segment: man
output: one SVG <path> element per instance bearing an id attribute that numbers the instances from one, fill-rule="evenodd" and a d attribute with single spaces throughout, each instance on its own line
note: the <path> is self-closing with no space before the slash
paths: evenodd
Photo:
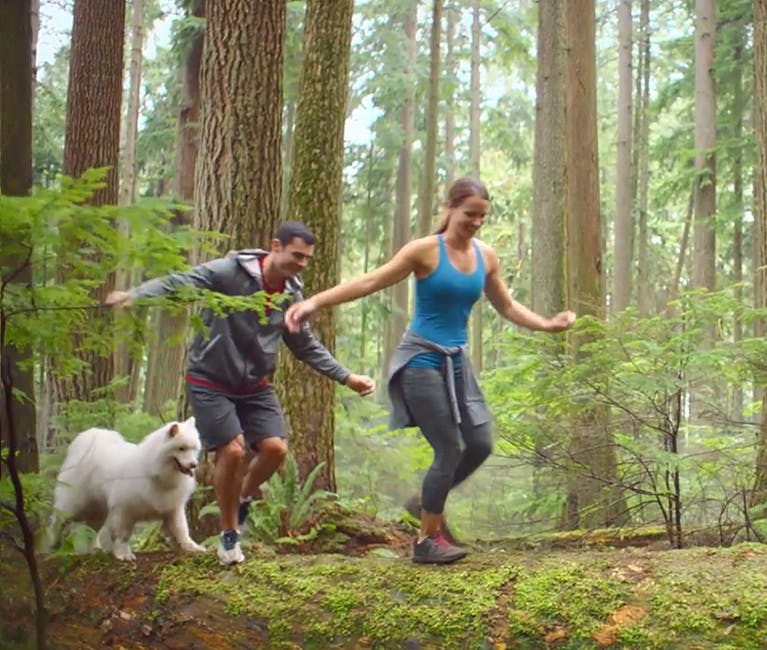
<path id="1" fill-rule="evenodd" d="M 314 336 L 307 325 L 293 334 L 285 327 L 284 314 L 288 306 L 303 299 L 299 275 L 313 254 L 314 235 L 303 223 L 288 221 L 279 226 L 268 252 L 260 250 L 235 251 L 222 258 L 202 264 L 188 271 L 149 281 L 129 291 L 116 291 L 107 296 L 105 304 L 129 306 L 135 299 L 170 294 L 184 287 L 198 287 L 229 296 L 248 296 L 263 290 L 269 297 L 264 314 L 253 311 L 234 311 L 223 317 L 207 307 L 202 311 L 203 329 L 197 333 L 190 348 L 187 381 L 191 406 L 206 450 L 215 450 L 214 489 L 220 510 L 221 532 L 217 555 L 222 565 L 244 562 L 239 529 L 247 518 L 249 500 L 258 494 L 258 487 L 279 468 L 287 453 L 286 434 L 282 410 L 269 379 L 274 370 L 277 350 L 281 338 L 295 356 L 319 372 L 349 387 L 363 396 L 375 390 L 373 380 L 345 369 Z M 246 462 L 249 450 L 256 451 L 253 460 Z"/>

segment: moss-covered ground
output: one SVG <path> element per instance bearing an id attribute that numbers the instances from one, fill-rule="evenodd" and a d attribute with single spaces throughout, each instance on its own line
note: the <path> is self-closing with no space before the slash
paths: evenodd
<path id="1" fill-rule="evenodd" d="M 676 550 L 584 546 L 574 549 L 537 548 L 520 550 L 513 544 L 494 543 L 475 546 L 467 559 L 447 567 L 413 565 L 402 549 L 377 546 L 366 555 L 318 554 L 278 554 L 267 548 L 250 548 L 246 563 L 232 568 L 220 568 L 213 553 L 185 557 L 166 552 L 140 554 L 135 564 L 122 564 L 102 555 L 46 558 L 42 563 L 49 614 L 51 648 L 164 648 L 227 649 L 231 648 L 492 649 L 521 648 L 752 649 L 767 648 L 767 547 L 748 543 L 729 548 Z M 13 561 L 0 566 L 3 647 L 28 647 L 33 632 L 30 592 L 23 564 Z"/>

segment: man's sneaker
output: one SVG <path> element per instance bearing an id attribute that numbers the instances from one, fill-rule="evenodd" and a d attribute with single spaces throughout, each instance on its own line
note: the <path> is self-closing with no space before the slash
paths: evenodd
<path id="1" fill-rule="evenodd" d="M 221 533 L 218 548 L 218 558 L 221 565 L 226 566 L 243 562 L 245 558 L 240 545 L 240 537 L 238 531 L 234 530 L 226 530 Z"/>
<path id="2" fill-rule="evenodd" d="M 414 518 L 420 521 L 421 517 L 421 501 L 419 496 L 416 495 L 407 500 L 407 501 L 404 505 L 405 510 Z M 444 517 L 440 527 L 440 532 L 443 538 L 452 545 L 455 545 L 459 543 L 449 527 Z"/>
<path id="3" fill-rule="evenodd" d="M 244 530 L 247 526 L 251 503 L 252 503 L 252 498 L 246 498 L 248 499 L 241 500 L 238 507 L 237 520 L 239 530 Z"/>
<path id="4" fill-rule="evenodd" d="M 457 561 L 465 557 L 467 553 L 466 550 L 452 545 L 439 533 L 435 533 L 419 541 L 414 542 L 412 562 L 417 563 L 424 563 L 447 564 Z"/>

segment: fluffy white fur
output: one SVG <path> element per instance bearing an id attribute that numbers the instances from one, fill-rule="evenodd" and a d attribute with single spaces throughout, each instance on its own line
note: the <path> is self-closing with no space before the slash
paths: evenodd
<path id="1" fill-rule="evenodd" d="M 96 545 L 121 560 L 135 560 L 130 541 L 135 524 L 141 521 L 162 520 L 165 533 L 185 551 L 205 551 L 204 547 L 197 544 L 190 537 L 184 506 L 195 488 L 194 470 L 197 466 L 201 445 L 193 417 L 184 422 L 168 424 L 148 435 L 138 444 L 129 443 L 116 431 L 92 428 L 80 433 L 71 443 L 58 477 L 54 495 L 54 511 L 51 524 L 51 539 L 57 542 L 63 521 L 69 519 L 86 523 L 98 532 Z"/>

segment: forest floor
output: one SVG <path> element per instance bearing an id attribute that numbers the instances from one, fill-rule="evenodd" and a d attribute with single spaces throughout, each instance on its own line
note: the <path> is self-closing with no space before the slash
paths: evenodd
<path id="1" fill-rule="evenodd" d="M 308 648 L 410 649 L 604 648 L 767 649 L 767 546 L 747 542 L 724 549 L 704 546 L 672 551 L 662 539 L 662 531 L 575 533 L 532 538 L 469 543 L 470 556 L 454 565 L 440 567 L 411 564 L 412 527 L 405 522 L 385 523 L 360 516 L 354 525 L 341 526 L 328 538 L 280 548 L 246 544 L 247 562 L 229 569 L 218 566 L 214 551 L 192 556 L 167 551 L 139 552 L 135 563 L 121 563 L 103 554 L 81 556 L 57 554 L 39 558 L 48 617 L 49 649 L 95 648 L 221 650 L 253 648 L 303 649 Z M 34 608 L 28 572 L 19 553 L 11 556 L 5 548 L 0 565 L 0 648 L 34 648 Z"/>

